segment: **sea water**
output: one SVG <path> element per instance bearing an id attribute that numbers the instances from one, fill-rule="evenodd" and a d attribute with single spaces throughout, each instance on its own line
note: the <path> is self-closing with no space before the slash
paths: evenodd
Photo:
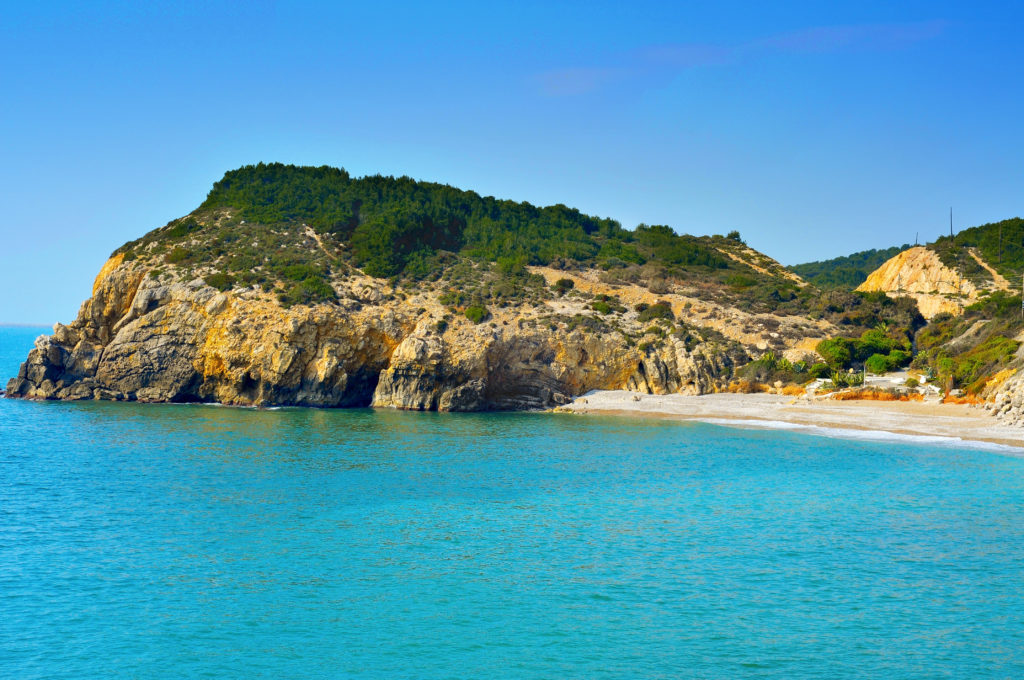
<path id="1" fill-rule="evenodd" d="M 254 410 L 210 406 L 0 401 L 0 678 L 841 678 L 1024 678 L 1024 459 L 1005 454 L 902 440 L 860 441 L 687 422 L 544 414 L 442 414 L 363 410 Z M 0 330 L 0 374 L 12 376 L 41 329 L 4 328 Z"/>

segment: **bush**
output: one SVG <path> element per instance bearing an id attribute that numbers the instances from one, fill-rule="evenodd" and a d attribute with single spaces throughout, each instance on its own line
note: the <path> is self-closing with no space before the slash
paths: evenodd
<path id="1" fill-rule="evenodd" d="M 575 287 L 574 281 L 572 279 L 564 278 L 560 278 L 552 284 L 552 289 L 560 295 L 562 295 Z"/>
<path id="2" fill-rule="evenodd" d="M 190 255 L 189 251 L 181 247 L 174 247 L 171 251 L 166 254 L 164 258 L 165 262 L 172 264 L 180 263 L 188 259 Z"/>
<path id="3" fill-rule="evenodd" d="M 831 375 L 831 381 L 837 388 L 850 387 L 862 386 L 864 380 L 863 376 L 860 372 L 849 373 L 838 371 L 833 371 Z"/>
<path id="4" fill-rule="evenodd" d="M 180 222 L 169 229 L 163 235 L 170 240 L 182 238 L 194 231 L 198 230 L 201 226 L 194 220 L 188 219 Z"/>
<path id="5" fill-rule="evenodd" d="M 744 379 L 735 384 L 735 392 L 750 394 L 751 393 L 759 393 L 764 391 L 762 386 L 759 382 L 751 380 Z"/>
<path id="6" fill-rule="evenodd" d="M 919 381 L 915 378 L 910 377 L 905 381 L 905 385 L 909 388 L 915 388 L 919 387 Z"/>
<path id="7" fill-rule="evenodd" d="M 325 279 L 318 277 L 311 277 L 290 285 L 287 289 L 278 295 L 279 302 L 286 307 L 298 304 L 312 304 L 337 300 L 337 295 L 333 288 Z"/>
<path id="8" fill-rule="evenodd" d="M 890 370 L 890 364 L 887 356 L 877 353 L 870 356 L 865 362 L 865 368 L 867 371 L 877 375 L 882 375 Z"/>
<path id="9" fill-rule="evenodd" d="M 600 300 L 595 300 L 591 305 L 592 309 L 602 314 L 609 314 L 613 311 L 611 306 L 607 302 Z"/>
<path id="10" fill-rule="evenodd" d="M 733 288 L 744 288 L 754 286 L 757 282 L 757 280 L 749 276 L 742 274 L 733 274 L 726 278 L 726 283 Z"/>
<path id="11" fill-rule="evenodd" d="M 897 349 L 893 349 L 888 355 L 888 359 L 890 370 L 893 370 L 907 366 L 911 361 L 913 357 L 912 352 Z"/>
<path id="12" fill-rule="evenodd" d="M 490 314 L 486 307 L 479 305 L 471 305 L 465 309 L 464 314 L 466 318 L 475 324 L 478 324 L 489 318 Z"/>
<path id="13" fill-rule="evenodd" d="M 830 367 L 825 363 L 819 362 L 810 366 L 808 370 L 809 376 L 813 379 L 827 378 L 830 374 Z"/>
<path id="14" fill-rule="evenodd" d="M 857 360 L 865 360 L 875 354 L 887 354 L 896 347 L 897 341 L 891 338 L 886 336 L 885 331 L 879 328 L 875 328 L 864 332 L 859 339 L 852 341 L 852 350 L 853 358 Z"/>
<path id="15" fill-rule="evenodd" d="M 299 282 L 311 278 L 317 278 L 324 275 L 323 269 L 317 266 L 308 264 L 297 264 L 285 266 L 281 270 L 281 274 L 286 278 L 290 280 Z"/>
<path id="16" fill-rule="evenodd" d="M 230 289 L 233 285 L 235 281 L 234 277 L 226 273 L 218 272 L 205 277 L 205 282 L 212 287 L 223 292 Z"/>
<path id="17" fill-rule="evenodd" d="M 648 281 L 647 287 L 649 291 L 655 294 L 665 294 L 670 292 L 670 288 L 668 282 L 662 278 L 656 278 Z"/>
<path id="18" fill-rule="evenodd" d="M 448 290 L 438 296 L 438 302 L 443 305 L 448 306 L 461 306 L 466 300 L 466 296 L 461 292 L 453 290 Z"/>
<path id="19" fill-rule="evenodd" d="M 497 269 L 502 276 L 510 276 L 514 277 L 527 275 L 526 264 L 528 264 L 528 257 L 521 255 L 517 256 L 499 257 L 496 260 Z"/>
<path id="20" fill-rule="evenodd" d="M 825 339 L 818 343 L 816 347 L 817 352 L 831 369 L 842 369 L 848 367 L 853 357 L 851 345 L 851 341 L 845 338 Z"/>
<path id="21" fill-rule="evenodd" d="M 675 319 L 671 306 L 668 302 L 663 301 L 659 301 L 654 304 L 647 307 L 639 311 L 638 320 L 642 323 L 661 318 L 671 320 Z"/>

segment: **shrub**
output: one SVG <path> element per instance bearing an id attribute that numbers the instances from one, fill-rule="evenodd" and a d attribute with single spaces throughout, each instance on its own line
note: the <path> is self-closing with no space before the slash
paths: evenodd
<path id="1" fill-rule="evenodd" d="M 887 354 L 895 348 L 897 343 L 894 339 L 887 337 L 883 330 L 876 328 L 864 332 L 859 339 L 852 341 L 852 348 L 853 359 L 864 360 L 875 354 Z"/>
<path id="2" fill-rule="evenodd" d="M 179 239 L 200 228 L 200 225 L 194 220 L 188 219 L 180 222 L 166 231 L 164 236 L 170 239 Z"/>
<path id="3" fill-rule="evenodd" d="M 898 349 L 894 349 L 888 354 L 888 359 L 890 370 L 901 368 L 909 364 L 913 357 L 911 352 Z"/>
<path id="4" fill-rule="evenodd" d="M 496 263 L 499 271 L 501 275 L 515 277 L 528 275 L 525 267 L 528 262 L 528 258 L 523 255 L 511 257 L 501 257 L 497 258 Z"/>
<path id="5" fill-rule="evenodd" d="M 611 307 L 607 302 L 600 300 L 595 300 L 591 305 L 592 309 L 602 314 L 609 314 L 613 311 Z"/>
<path id="6" fill-rule="evenodd" d="M 298 286 L 302 293 L 305 301 L 331 300 L 336 299 L 337 295 L 332 286 L 325 280 L 321 278 L 306 278 L 300 282 Z"/>
<path id="7" fill-rule="evenodd" d="M 759 393 L 764 391 L 762 385 L 756 381 L 755 381 L 745 379 L 740 381 L 736 384 L 735 391 L 741 393 Z"/>
<path id="8" fill-rule="evenodd" d="M 647 286 L 649 291 L 655 294 L 665 294 L 670 292 L 670 288 L 667 281 L 661 278 L 655 278 L 650 281 Z"/>
<path id="9" fill-rule="evenodd" d="M 475 324 L 478 324 L 489 318 L 490 314 L 486 307 L 479 305 L 471 305 L 465 309 L 464 314 L 466 318 Z"/>
<path id="10" fill-rule="evenodd" d="M 180 263 L 188 259 L 190 255 L 189 251 L 181 247 L 174 247 L 171 251 L 166 254 L 164 258 L 165 262 L 172 264 Z"/>
<path id="11" fill-rule="evenodd" d="M 909 388 L 915 388 L 919 387 L 919 381 L 915 378 L 911 377 L 905 381 L 905 385 Z"/>
<path id="12" fill-rule="evenodd" d="M 865 369 L 873 374 L 880 375 L 886 373 L 890 368 L 888 357 L 877 353 L 870 356 L 865 363 Z"/>
<path id="13" fill-rule="evenodd" d="M 305 264 L 287 265 L 281 269 L 281 274 L 286 278 L 293 281 L 302 281 L 306 279 L 320 277 L 324 275 L 323 269 L 314 265 Z"/>
<path id="14" fill-rule="evenodd" d="M 212 287 L 223 292 L 230 289 L 236 280 L 231 275 L 221 272 L 215 273 L 205 277 L 205 282 Z"/>
<path id="15" fill-rule="evenodd" d="M 839 371 L 833 371 L 831 375 L 831 381 L 835 386 L 840 388 L 845 387 L 856 387 L 862 385 L 864 380 L 862 374 L 858 372 L 851 373 L 847 373 Z"/>
<path id="16" fill-rule="evenodd" d="M 726 278 L 726 284 L 734 288 L 744 288 L 754 286 L 757 282 L 757 280 L 749 276 L 742 274 L 733 274 Z"/>
<path id="17" fill-rule="evenodd" d="M 832 369 L 840 369 L 848 367 L 853 357 L 851 345 L 851 341 L 845 338 L 825 339 L 818 343 L 816 347 L 817 352 Z"/>
<path id="18" fill-rule="evenodd" d="M 459 306 L 465 302 L 466 296 L 462 293 L 454 290 L 450 290 L 443 293 L 438 296 L 438 302 L 443 305 L 448 306 Z"/>
<path id="19" fill-rule="evenodd" d="M 661 318 L 672 320 L 675 319 L 671 306 L 668 302 L 663 301 L 659 301 L 640 311 L 637 319 L 642 323 Z"/>
<path id="20" fill-rule="evenodd" d="M 814 364 L 808 369 L 808 375 L 813 379 L 827 378 L 830 374 L 830 367 L 825 363 L 819 362 Z"/>
<path id="21" fill-rule="evenodd" d="M 564 278 L 560 278 L 552 284 L 552 289 L 560 295 L 562 295 L 575 287 L 574 281 L 572 279 Z"/>

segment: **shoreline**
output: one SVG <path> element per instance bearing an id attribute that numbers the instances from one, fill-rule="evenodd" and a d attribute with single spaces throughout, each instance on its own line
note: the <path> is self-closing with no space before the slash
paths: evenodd
<path id="1" fill-rule="evenodd" d="M 915 401 L 835 400 L 773 394 L 716 393 L 703 395 L 655 395 L 619 390 L 589 392 L 562 406 L 534 412 L 689 420 L 731 427 L 796 431 L 825 436 L 876 440 L 909 437 L 928 443 L 956 446 L 979 444 L 993 445 L 1015 455 L 1024 455 L 1024 428 L 1006 425 L 984 411 L 964 404 L 944 404 L 937 400 Z M 147 402 L 111 400 L 107 403 L 126 403 L 187 406 L 208 406 L 248 410 L 315 409 L 333 410 L 338 407 L 286 405 L 262 406 L 213 402 Z M 8 396 L 0 389 L 0 400 L 12 399 L 33 402 L 76 403 L 93 400 L 48 400 Z M 394 407 L 342 407 L 387 410 Z M 854 436 L 875 433 L 876 437 Z"/>
<path id="2" fill-rule="evenodd" d="M 554 410 L 562 413 L 649 417 L 680 420 L 692 420 L 727 426 L 800 431 L 827 436 L 842 436 L 842 432 L 905 436 L 951 445 L 989 444 L 1012 449 L 1015 454 L 1024 455 L 1024 429 L 1005 425 L 984 411 L 961 404 L 943 404 L 936 401 L 913 402 L 853 401 L 838 401 L 766 394 L 651 395 L 624 391 L 594 391 Z"/>

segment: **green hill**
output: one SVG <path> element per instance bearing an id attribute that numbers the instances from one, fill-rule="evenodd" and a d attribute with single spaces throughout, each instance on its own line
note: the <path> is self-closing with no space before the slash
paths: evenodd
<path id="1" fill-rule="evenodd" d="M 846 256 L 791 266 L 787 268 L 815 286 L 826 289 L 845 289 L 852 290 L 864 282 L 871 273 L 885 262 L 911 246 L 906 245 L 878 250 L 874 249 L 859 252 Z"/>
<path id="2" fill-rule="evenodd" d="M 682 235 L 665 225 L 641 225 L 629 231 L 613 219 L 591 216 L 561 204 L 544 207 L 485 196 L 446 185 L 377 175 L 353 179 L 344 169 L 260 163 L 227 172 L 196 211 L 119 248 L 127 257 L 162 258 L 165 263 L 188 268 L 224 289 L 236 283 L 278 285 L 282 281 L 294 283 L 281 301 L 304 302 L 331 299 L 329 277 L 354 267 L 372 276 L 400 280 L 410 284 L 442 278 L 455 266 L 496 267 L 506 274 L 522 272 L 525 265 L 549 265 L 566 268 L 594 267 L 608 271 L 609 279 L 633 282 L 686 282 L 733 291 L 751 288 L 763 291 L 768 302 L 792 298 L 797 288 L 777 263 L 746 248 L 736 232 L 727 237 Z M 743 258 L 756 257 L 758 266 L 749 266 Z M 305 236 L 315 234 L 316 245 Z"/>
<path id="3" fill-rule="evenodd" d="M 973 258 L 965 255 L 964 251 L 967 247 L 975 249 L 984 261 L 1005 277 L 1010 278 L 1019 278 L 1024 271 L 1024 219 L 1016 217 L 1002 221 L 981 225 L 964 229 L 951 237 L 945 236 L 938 239 L 927 247 L 936 251 L 947 266 L 965 268 L 965 274 L 969 276 L 973 273 L 983 277 L 988 277 L 988 273 L 979 268 Z"/>

